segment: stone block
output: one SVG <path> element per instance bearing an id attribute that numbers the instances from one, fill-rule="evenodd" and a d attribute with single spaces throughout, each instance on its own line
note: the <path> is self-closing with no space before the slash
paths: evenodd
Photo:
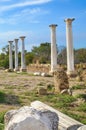
<path id="1" fill-rule="evenodd" d="M 31 107 L 25 106 L 23 107 L 18 110 L 14 111 L 9 111 L 8 114 L 7 112 L 5 116 L 6 124 L 5 130 L 57 130 L 58 128 L 58 117 L 56 113 L 45 109 L 42 109 L 42 112 L 41 110 L 37 110 Z"/>
<path id="2" fill-rule="evenodd" d="M 56 130 L 76 130 L 80 127 L 84 125 L 83 124 L 75 120 L 68 116 L 53 108 L 39 101 L 35 101 L 31 103 L 31 105 L 34 109 L 39 110 L 43 111 L 41 110 L 44 109 L 49 110 L 56 113 L 58 117 L 58 129 Z M 86 129 L 81 129 L 84 130 Z"/>

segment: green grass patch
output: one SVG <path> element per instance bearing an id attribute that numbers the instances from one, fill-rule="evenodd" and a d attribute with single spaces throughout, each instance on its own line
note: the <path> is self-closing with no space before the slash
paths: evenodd
<path id="1" fill-rule="evenodd" d="M 86 112 L 86 103 L 82 103 L 84 104 L 80 104 L 79 108 L 78 106 L 78 111 L 81 111 Z"/>
<path id="2" fill-rule="evenodd" d="M 4 130 L 4 116 L 6 112 L 7 111 L 4 111 L 0 113 L 0 130 Z"/>
<path id="3" fill-rule="evenodd" d="M 16 72 L 16 74 L 25 75 L 29 74 L 26 72 Z"/>
<path id="4" fill-rule="evenodd" d="M 82 89 L 86 89 L 86 86 L 82 86 L 78 85 L 77 86 L 73 86 L 72 88 L 73 90 Z"/>
<path id="5" fill-rule="evenodd" d="M 68 95 L 58 95 L 57 97 L 57 101 L 56 98 L 53 102 L 53 107 L 54 107 L 58 109 L 58 108 L 62 108 L 60 109 L 70 107 L 70 103 L 71 103 L 77 99 L 73 97 Z"/>
<path id="6" fill-rule="evenodd" d="M 20 103 L 19 100 L 19 96 L 14 95 L 16 94 L 12 94 L 13 92 L 8 93 L 1 91 L 0 91 L 0 103 L 4 104 L 13 105 L 18 105 Z M 10 91 L 12 91 L 11 89 Z"/>
<path id="7" fill-rule="evenodd" d="M 0 123 L 0 130 L 4 130 L 4 124 Z"/>
<path id="8" fill-rule="evenodd" d="M 47 87 L 47 91 L 52 92 L 56 91 L 55 90 L 55 88 L 53 84 L 48 84 Z"/>
<path id="9" fill-rule="evenodd" d="M 29 105 L 32 102 L 36 100 L 38 100 L 45 103 L 58 110 L 59 110 L 65 114 L 66 114 L 71 117 L 85 124 L 86 124 L 86 120 L 85 122 L 86 116 L 84 115 L 76 114 L 75 112 L 73 113 L 69 111 L 71 110 L 70 107 L 71 105 L 70 104 L 75 101 L 78 99 L 76 98 L 81 98 L 86 99 L 86 95 L 84 94 L 79 95 L 75 97 L 68 95 L 64 95 L 52 93 L 49 92 L 53 90 L 51 89 L 55 87 L 53 86 L 49 86 L 48 90 L 47 88 L 48 94 L 44 95 L 39 95 L 37 92 L 37 88 L 34 89 L 30 91 L 26 91 L 26 92 L 24 91 L 20 94 L 17 96 L 10 93 L 10 95 L 7 94 L 7 97 L 6 94 L 4 92 L 0 92 L 1 96 L 0 97 L 1 97 L 0 101 L 4 101 L 2 102 L 7 103 L 12 105 L 13 104 L 17 104 L 21 106 L 25 105 Z M 86 113 L 86 104 L 84 103 L 82 104 L 81 105 L 76 107 L 75 105 L 73 109 L 75 111 L 81 112 L 79 113 L 84 112 Z M 41 88 L 44 84 L 44 82 L 40 82 L 39 88 L 40 86 Z M 1 123 L 3 124 L 3 121 L 0 122 Z M 2 126 L 3 128 L 3 125 Z"/>
<path id="10" fill-rule="evenodd" d="M 65 110 L 62 111 L 63 113 L 76 120 L 84 124 L 86 124 L 86 115 L 80 115 L 79 113 L 77 114 L 70 112 L 69 111 L 65 109 Z"/>
<path id="11" fill-rule="evenodd" d="M 14 86 L 5 86 L 5 89 L 14 89 L 16 87 Z"/>
<path id="12" fill-rule="evenodd" d="M 4 103 L 5 102 L 5 98 L 6 94 L 4 92 L 0 91 L 0 103 Z"/>
<path id="13" fill-rule="evenodd" d="M 69 104 L 77 99 L 71 96 L 67 95 L 53 94 L 54 93 L 45 95 L 39 95 L 36 90 L 34 91 L 33 89 L 32 91 L 23 93 L 23 95 L 27 96 L 28 100 L 31 102 L 35 100 L 39 100 L 46 103 L 47 101 L 47 103 L 52 105 L 52 107 L 59 109 L 57 108 L 67 107 L 71 105 Z"/>
<path id="14" fill-rule="evenodd" d="M 77 95 L 77 98 L 83 98 L 86 102 L 86 94 L 81 94 Z"/>
<path id="15" fill-rule="evenodd" d="M 43 82 L 39 82 L 41 83 L 37 84 L 37 86 L 44 86 L 46 84 Z"/>
<path id="16" fill-rule="evenodd" d="M 7 111 L 4 111 L 0 113 L 0 123 L 4 124 L 4 116 L 6 112 Z"/>

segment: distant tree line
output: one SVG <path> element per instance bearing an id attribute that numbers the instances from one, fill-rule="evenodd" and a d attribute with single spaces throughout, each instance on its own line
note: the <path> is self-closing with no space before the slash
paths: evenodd
<path id="1" fill-rule="evenodd" d="M 31 52 L 28 52 L 26 49 L 25 52 L 26 65 L 28 65 L 32 63 L 36 63 L 37 61 L 42 64 L 50 64 L 51 54 L 51 44 L 47 42 L 43 43 L 42 43 L 37 47 L 38 46 L 33 46 Z M 0 67 L 9 68 L 9 47 L 7 44 L 6 46 L 2 48 L 2 51 L 0 55 Z M 86 48 L 80 48 L 82 49 L 74 50 L 74 56 L 75 64 L 84 63 L 86 63 Z M 67 62 L 67 58 L 66 47 L 62 46 L 58 47 L 57 48 L 57 62 L 60 64 L 66 64 Z M 19 67 L 21 64 L 21 52 L 18 53 L 18 57 Z M 13 49 L 13 66 L 15 62 L 15 55 L 14 46 L 12 47 Z"/>

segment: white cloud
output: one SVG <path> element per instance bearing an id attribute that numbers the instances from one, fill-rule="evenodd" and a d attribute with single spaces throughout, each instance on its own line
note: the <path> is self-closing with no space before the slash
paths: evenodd
<path id="1" fill-rule="evenodd" d="M 21 11 L 17 12 L 13 15 L 13 13 L 11 16 L 4 18 L 0 18 L 0 24 L 6 24 L 4 23 L 9 24 L 18 24 L 22 22 L 25 22 L 28 23 L 26 22 L 31 23 L 39 23 L 39 15 L 42 15 L 40 16 L 48 14 L 50 12 L 48 10 L 44 10 L 38 7 L 37 8 L 27 9 L 25 9 Z"/>
<path id="2" fill-rule="evenodd" d="M 14 40 L 15 38 L 19 38 L 21 36 L 26 36 L 26 39 L 28 39 L 28 35 L 32 35 L 32 32 L 30 31 L 26 32 L 28 31 L 19 31 L 11 30 L 13 31 L 1 32 L 0 33 L 0 45 L 1 47 L 7 45 L 9 40 Z"/>
<path id="3" fill-rule="evenodd" d="M 32 0 L 34 1 L 31 0 L 29 1 L 27 1 L 13 4 L 5 6 L 2 6 L 0 9 L 0 11 L 5 11 L 10 10 L 15 8 L 29 6 L 34 5 L 38 5 L 50 2 L 53 0 Z"/>
<path id="4" fill-rule="evenodd" d="M 32 42 L 30 37 L 32 37 L 33 40 L 34 34 L 32 31 L 19 31 L 11 30 L 13 31 L 1 32 L 0 33 L 0 49 L 7 45 L 9 40 L 13 40 L 13 42 L 16 37 L 17 38 L 19 39 L 18 46 L 20 51 L 21 49 L 21 41 L 19 37 L 22 36 L 26 36 L 25 41 L 25 49 L 30 50 L 31 50 L 31 49 L 33 45 L 31 42 Z M 15 43 L 13 43 L 13 44 L 14 44 Z M 29 43 L 30 43 L 30 44 L 29 45 Z"/>
<path id="5" fill-rule="evenodd" d="M 9 40 L 13 40 L 14 38 L 18 38 L 23 35 L 28 36 L 26 35 L 33 33 L 31 31 L 27 32 L 28 31 L 23 32 L 25 31 L 19 31 L 11 30 L 13 31 L 1 32 L 0 33 L 0 40 L 5 38 L 7 40 L 8 39 Z"/>
<path id="6" fill-rule="evenodd" d="M 44 10 L 38 7 L 37 8 L 27 9 L 22 10 L 19 14 L 20 15 L 21 15 L 24 14 L 22 15 L 26 14 L 24 15 L 34 14 L 32 15 L 39 14 L 37 15 L 42 14 L 48 14 L 50 12 L 48 10 Z M 20 14 L 20 13 L 21 13 L 22 14 Z"/>
<path id="7" fill-rule="evenodd" d="M 6 22 L 5 19 L 1 18 L 0 19 L 0 24 L 4 24 Z"/>

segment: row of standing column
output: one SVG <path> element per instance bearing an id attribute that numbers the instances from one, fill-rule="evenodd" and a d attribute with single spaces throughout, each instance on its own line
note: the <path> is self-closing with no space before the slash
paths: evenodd
<path id="1" fill-rule="evenodd" d="M 24 42 L 25 36 L 20 37 L 21 41 L 22 39 L 22 44 L 21 57 L 21 66 L 20 71 L 26 71 L 25 58 L 25 49 Z M 20 39 L 14 39 L 15 45 L 15 67 L 14 71 L 18 71 L 19 70 L 18 63 L 18 40 Z M 9 69 L 12 70 L 13 70 L 13 64 L 12 51 L 12 47 L 13 41 L 8 41 L 9 43 Z"/>
<path id="2" fill-rule="evenodd" d="M 69 18 L 63 21 L 67 22 L 66 23 L 66 33 L 67 49 L 67 73 L 69 74 L 73 72 L 74 72 L 74 58 L 73 47 L 73 43 L 72 28 L 72 21 L 75 19 L 69 19 Z M 51 72 L 54 72 L 56 70 L 57 66 L 57 53 L 56 38 L 56 29 L 57 25 L 55 24 L 53 24 L 49 26 L 51 29 Z M 27 70 L 26 69 L 25 61 L 25 57 L 24 50 L 25 52 L 24 42 L 25 36 L 23 36 L 19 38 L 22 40 L 22 45 L 21 60 L 21 66 L 20 70 L 23 71 Z M 10 43 L 9 48 L 9 69 L 13 70 L 13 66 L 12 53 L 12 45 L 13 41 L 9 41 L 9 45 Z M 19 70 L 18 69 L 18 39 L 15 39 L 15 71 Z"/>
<path id="3" fill-rule="evenodd" d="M 64 22 L 66 22 L 66 35 L 67 49 L 67 74 L 72 74 L 74 71 L 74 58 L 73 47 L 73 43 L 72 28 L 72 20 L 73 22 L 74 18 L 73 19 L 67 18 L 69 19 L 65 19 Z M 56 38 L 56 29 L 57 25 L 55 24 L 53 24 L 49 26 L 51 29 L 51 72 L 54 72 L 56 70 L 57 66 L 57 53 Z"/>

